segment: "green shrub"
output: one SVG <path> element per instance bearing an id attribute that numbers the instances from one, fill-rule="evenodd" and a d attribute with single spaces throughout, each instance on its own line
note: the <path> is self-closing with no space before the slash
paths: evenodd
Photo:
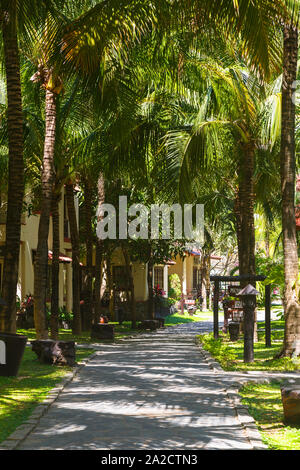
<path id="1" fill-rule="evenodd" d="M 169 298 L 172 298 L 176 300 L 174 301 L 179 301 L 181 298 L 182 291 L 181 290 L 181 282 L 179 277 L 176 273 L 169 276 L 169 283 L 168 292 Z"/>
<path id="2" fill-rule="evenodd" d="M 237 355 L 230 349 L 228 345 L 223 342 L 222 338 L 215 339 L 212 332 L 208 334 L 197 336 L 205 349 L 210 352 L 213 357 L 224 367 L 228 368 L 236 361 Z"/>

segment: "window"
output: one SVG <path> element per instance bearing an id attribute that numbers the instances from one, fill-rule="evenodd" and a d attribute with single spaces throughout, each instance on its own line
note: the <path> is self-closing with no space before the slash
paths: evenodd
<path id="1" fill-rule="evenodd" d="M 155 287 L 158 286 L 161 288 L 163 288 L 163 267 L 155 267 L 154 270 L 154 285 Z"/>

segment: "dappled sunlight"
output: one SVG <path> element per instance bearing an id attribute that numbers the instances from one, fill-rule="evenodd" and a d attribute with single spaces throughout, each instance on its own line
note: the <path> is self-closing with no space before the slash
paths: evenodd
<path id="1" fill-rule="evenodd" d="M 68 449 L 183 449 L 219 448 L 229 449 L 234 448 L 249 448 L 249 444 L 243 435 L 242 430 L 228 401 L 225 390 L 237 378 L 213 373 L 194 344 L 194 328 L 191 333 L 186 326 L 179 330 L 186 336 L 170 334 L 166 330 L 121 344 L 105 345 L 64 390 L 47 415 L 41 419 L 40 425 L 21 448 L 28 449 L 56 449 L 62 447 Z M 59 434 L 63 444 L 55 439 L 55 434 Z"/>
<path id="2" fill-rule="evenodd" d="M 47 436 L 63 434 L 67 433 L 78 432 L 82 431 L 86 429 L 86 426 L 78 425 L 71 425 L 67 426 L 63 425 L 58 425 L 60 426 L 55 426 L 55 427 L 49 430 L 41 432 L 42 435 L 47 435 Z"/>

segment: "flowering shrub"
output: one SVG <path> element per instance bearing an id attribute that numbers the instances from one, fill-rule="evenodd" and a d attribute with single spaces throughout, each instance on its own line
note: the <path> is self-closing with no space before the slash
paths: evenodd
<path id="1" fill-rule="evenodd" d="M 165 292 L 163 289 L 161 289 L 159 285 L 158 285 L 154 287 L 153 292 L 154 297 L 159 298 L 157 299 L 164 297 L 166 293 Z"/>

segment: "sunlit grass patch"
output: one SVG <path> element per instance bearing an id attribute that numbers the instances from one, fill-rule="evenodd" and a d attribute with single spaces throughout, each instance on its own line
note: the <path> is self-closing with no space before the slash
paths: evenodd
<path id="1" fill-rule="evenodd" d="M 170 325 L 187 323 L 205 321 L 213 321 L 213 314 L 211 311 L 203 312 L 199 311 L 201 310 L 197 310 L 195 314 L 191 315 L 186 311 L 182 315 L 181 311 L 178 312 L 171 315 L 168 315 L 165 319 L 165 324 L 166 326 Z"/>
<path id="2" fill-rule="evenodd" d="M 17 377 L 0 377 L 0 442 L 6 439 L 16 428 L 27 420 L 35 407 L 44 400 L 49 391 L 59 383 L 66 373 L 73 369 L 70 367 L 54 366 L 40 363 L 37 358 L 36 354 L 32 352 L 30 348 L 26 348 Z M 93 353 L 93 349 L 81 349 L 76 351 L 76 361 L 79 362 Z"/>
<path id="3" fill-rule="evenodd" d="M 281 343 L 274 344 L 270 347 L 266 347 L 264 341 L 260 341 L 254 344 L 254 363 L 243 363 L 244 353 L 244 344 L 242 339 L 236 342 L 231 342 L 228 335 L 220 334 L 220 338 L 216 340 L 212 333 L 204 335 L 199 335 L 198 338 L 202 345 L 220 364 L 225 370 L 232 371 L 254 370 L 271 371 L 287 371 L 300 370 L 299 363 L 289 358 L 275 358 L 281 348 Z"/>
<path id="4" fill-rule="evenodd" d="M 242 402 L 247 406 L 250 413 L 255 420 L 264 442 L 270 449 L 279 450 L 300 450 L 300 427 L 285 426 L 283 422 L 283 410 L 281 398 L 280 383 L 275 382 L 268 384 L 262 384 L 248 383 L 240 390 L 240 394 L 243 398 Z"/>

